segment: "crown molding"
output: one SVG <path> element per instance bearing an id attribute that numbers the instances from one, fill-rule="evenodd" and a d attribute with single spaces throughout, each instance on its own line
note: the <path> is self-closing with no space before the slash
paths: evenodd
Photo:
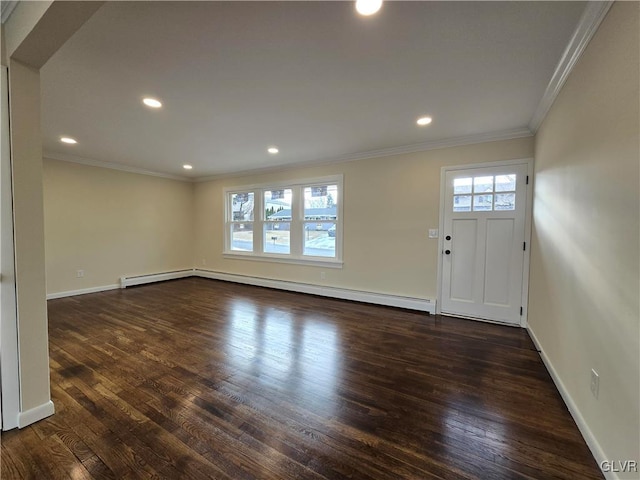
<path id="1" fill-rule="evenodd" d="M 535 134 L 543 121 L 576 64 L 613 4 L 614 0 L 588 1 L 584 11 L 572 36 L 532 117 L 529 124 L 529 129 Z"/>
<path id="2" fill-rule="evenodd" d="M 113 162 L 108 162 L 96 160 L 79 156 L 64 154 L 53 152 L 45 151 L 42 158 L 62 161 L 79 164 L 96 167 L 117 170 L 132 173 L 169 179 L 186 182 L 193 182 L 194 179 L 187 177 L 159 172 L 121 164 Z"/>
<path id="3" fill-rule="evenodd" d="M 476 144 L 521 138 L 534 136 L 528 127 L 520 128 L 471 135 L 431 141 L 402 146 L 356 153 L 335 157 L 306 162 L 298 162 L 270 167 L 198 177 L 194 181 L 198 183 L 227 178 L 269 173 L 281 171 L 291 168 L 310 167 L 355 161 L 364 159 L 397 155 Z"/>
<path id="4" fill-rule="evenodd" d="M 389 148 L 356 153 L 308 162 L 298 162 L 270 167 L 218 174 L 194 178 L 187 177 L 148 170 L 113 162 L 100 161 L 84 157 L 47 151 L 43 153 L 43 158 L 97 167 L 117 170 L 132 173 L 158 177 L 187 182 L 194 182 L 198 183 L 227 178 L 277 172 L 292 168 L 311 167 L 341 163 L 371 158 L 391 156 L 468 145 L 528 137 L 534 135 L 527 127 L 519 128 L 432 141 Z"/>

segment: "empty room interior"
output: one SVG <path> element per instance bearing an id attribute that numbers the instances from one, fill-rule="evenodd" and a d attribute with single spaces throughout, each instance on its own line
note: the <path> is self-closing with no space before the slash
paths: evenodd
<path id="1" fill-rule="evenodd" d="M 0 187 L 0 287 L 1 478 L 334 479 L 640 479 L 640 1 L 483 2 L 393 1 L 83 2 L 2 0 L 2 96 Z"/>

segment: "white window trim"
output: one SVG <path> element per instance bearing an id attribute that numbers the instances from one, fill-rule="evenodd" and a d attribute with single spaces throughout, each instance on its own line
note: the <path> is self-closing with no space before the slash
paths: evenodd
<path id="1" fill-rule="evenodd" d="M 224 207 L 223 232 L 224 258 L 305 265 L 314 265 L 329 268 L 343 268 L 343 207 L 344 197 L 343 174 L 329 176 L 309 178 L 227 187 L 223 189 L 223 203 Z M 303 255 L 303 243 L 301 227 L 305 223 L 304 216 L 304 200 L 303 189 L 308 186 L 334 184 L 338 186 L 339 198 L 337 207 L 336 234 L 336 257 L 319 257 Z M 290 187 L 293 191 L 292 214 L 290 230 L 291 234 L 290 249 L 290 254 L 265 253 L 263 249 L 264 201 L 264 191 Z M 254 252 L 231 251 L 230 215 L 231 209 L 229 203 L 230 193 L 254 192 L 253 246 Z"/>

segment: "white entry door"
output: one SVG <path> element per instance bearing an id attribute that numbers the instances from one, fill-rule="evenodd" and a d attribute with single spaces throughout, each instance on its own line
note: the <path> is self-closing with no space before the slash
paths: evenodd
<path id="1" fill-rule="evenodd" d="M 444 222 L 442 258 L 441 314 L 465 316 L 520 325 L 521 316 L 525 239 L 527 164 L 496 166 L 446 171 L 445 177 Z"/>

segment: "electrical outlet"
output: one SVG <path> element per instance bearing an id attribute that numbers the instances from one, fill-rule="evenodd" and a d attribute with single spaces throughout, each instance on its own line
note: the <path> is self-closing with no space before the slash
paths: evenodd
<path id="1" fill-rule="evenodd" d="M 593 369 L 591 371 L 591 377 L 590 388 L 593 395 L 597 400 L 599 393 L 599 376 L 597 372 Z"/>
<path id="2" fill-rule="evenodd" d="M 428 238 L 429 238 L 433 239 L 438 238 L 439 232 L 439 230 L 437 229 L 429 229 L 428 232 Z"/>
<path id="3" fill-rule="evenodd" d="M 322 280 L 326 280 L 326 272 L 322 271 L 320 273 L 320 279 Z"/>
<path id="4" fill-rule="evenodd" d="M 84 276 L 84 270 L 77 270 L 76 274 L 77 278 L 83 278 Z"/>
<path id="5" fill-rule="evenodd" d="M 206 264 L 206 260 L 204 257 L 201 262 L 204 267 Z"/>

